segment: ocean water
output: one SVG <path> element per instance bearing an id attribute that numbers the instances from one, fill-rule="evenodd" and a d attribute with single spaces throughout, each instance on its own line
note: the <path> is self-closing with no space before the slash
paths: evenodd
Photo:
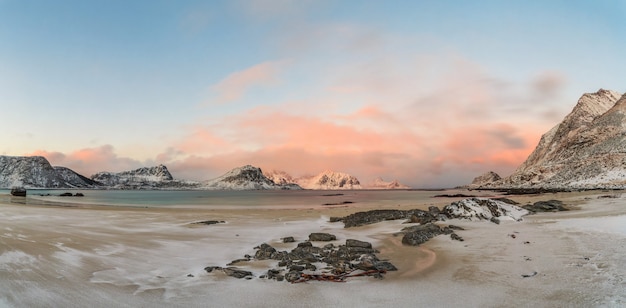
<path id="1" fill-rule="evenodd" d="M 11 197 L 8 190 L 0 190 L 0 196 L 5 202 L 38 205 L 60 205 L 74 204 L 137 207 L 192 208 L 234 208 L 247 207 L 292 209 L 316 207 L 346 205 L 354 206 L 397 205 L 408 205 L 419 204 L 437 194 L 443 193 L 440 191 L 400 190 L 371 190 L 325 191 L 312 190 L 290 191 L 286 190 L 272 191 L 264 190 L 250 191 L 172 191 L 156 190 L 152 191 L 140 190 L 29 190 L 26 198 L 20 197 Z M 78 193 L 83 193 L 85 197 L 59 197 L 63 192 Z"/>

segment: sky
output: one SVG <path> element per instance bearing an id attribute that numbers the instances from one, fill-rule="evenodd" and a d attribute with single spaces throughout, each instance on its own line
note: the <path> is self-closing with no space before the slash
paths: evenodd
<path id="1" fill-rule="evenodd" d="M 542 134 L 561 121 L 582 94 L 604 88 L 626 93 L 626 1 L 544 1 L 532 0 L 516 1 L 409 1 L 249 0 L 213 1 L 90 1 L 0 0 L 0 155 L 43 155 L 54 165 L 65 166 L 87 176 L 100 171 L 116 172 L 164 163 L 176 179 L 208 180 L 239 166 L 250 164 L 266 170 L 283 170 L 294 176 L 313 175 L 326 170 L 350 173 L 366 184 L 378 176 L 389 181 L 396 179 L 415 188 L 451 187 L 469 183 L 474 177 L 491 170 L 506 177 L 533 151 Z"/>

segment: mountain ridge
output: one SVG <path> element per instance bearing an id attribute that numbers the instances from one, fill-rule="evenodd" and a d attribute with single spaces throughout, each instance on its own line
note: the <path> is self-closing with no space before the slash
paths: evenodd
<path id="1" fill-rule="evenodd" d="M 559 123 L 542 136 L 536 148 L 520 166 L 510 175 L 500 180 L 482 185 L 469 185 L 470 188 L 530 188 L 553 189 L 607 189 L 626 188 L 626 96 L 614 91 L 601 89 L 596 92 L 583 94 L 571 112 Z"/>

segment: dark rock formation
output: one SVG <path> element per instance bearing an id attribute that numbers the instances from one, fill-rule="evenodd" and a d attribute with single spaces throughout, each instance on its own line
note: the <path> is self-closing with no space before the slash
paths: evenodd
<path id="1" fill-rule="evenodd" d="M 538 201 L 531 205 L 532 204 L 522 206 L 523 208 L 528 210 L 532 212 L 548 212 L 567 211 L 568 209 L 564 206 L 562 201 L 558 200 L 550 200 L 546 201 Z"/>
<path id="2" fill-rule="evenodd" d="M 309 240 L 312 241 L 331 241 L 336 240 L 336 236 L 331 234 L 325 233 L 311 233 L 309 236 Z"/>
<path id="3" fill-rule="evenodd" d="M 216 224 L 225 223 L 225 221 L 211 220 L 205 220 L 207 221 L 202 221 L 191 223 L 194 224 L 198 224 L 211 225 Z"/>
<path id="4" fill-rule="evenodd" d="M 345 228 L 355 227 L 379 222 L 389 220 L 405 219 L 410 218 L 415 221 L 420 221 L 420 223 L 425 223 L 437 220 L 437 217 L 428 212 L 421 210 L 416 209 L 412 210 L 375 210 L 364 212 L 358 212 L 339 219 L 335 217 L 335 221 L 343 221 Z"/>
<path id="5" fill-rule="evenodd" d="M 405 245 L 416 246 L 420 245 L 426 242 L 436 236 L 445 233 L 449 234 L 453 232 L 448 229 L 443 229 L 437 225 L 431 223 L 423 225 L 418 225 L 405 228 L 401 231 L 404 235 L 401 242 Z"/>

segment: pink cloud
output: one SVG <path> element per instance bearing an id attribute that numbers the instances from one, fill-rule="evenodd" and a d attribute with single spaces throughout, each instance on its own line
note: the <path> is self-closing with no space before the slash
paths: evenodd
<path id="1" fill-rule="evenodd" d="M 255 65 L 244 70 L 232 73 L 218 83 L 212 86 L 211 89 L 217 93 L 217 97 L 216 102 L 221 103 L 226 103 L 236 101 L 243 97 L 250 88 L 254 86 L 266 86 L 278 84 L 278 75 L 281 70 L 281 67 L 285 65 L 285 62 L 281 61 L 277 61 L 275 62 L 265 62 Z"/>
<path id="2" fill-rule="evenodd" d="M 115 152 L 113 146 L 109 145 L 105 145 L 95 148 L 86 148 L 77 150 L 67 154 L 59 152 L 50 152 L 43 150 L 38 150 L 32 153 L 25 154 L 29 156 L 45 156 L 53 166 L 62 166 L 67 167 L 83 175 L 88 177 L 100 171 L 109 171 L 116 172 L 134 169 L 144 166 L 144 163 L 134 159 L 125 157 L 119 157 Z"/>

